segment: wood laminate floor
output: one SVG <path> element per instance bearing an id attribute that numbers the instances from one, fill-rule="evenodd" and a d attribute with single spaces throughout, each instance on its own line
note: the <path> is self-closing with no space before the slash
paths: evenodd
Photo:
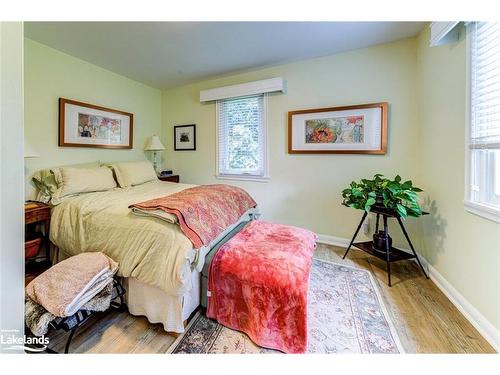
<path id="1" fill-rule="evenodd" d="M 352 250 L 345 261 L 341 259 L 345 249 L 319 244 L 315 254 L 316 258 L 367 269 L 374 275 L 392 320 L 396 327 L 406 353 L 494 353 L 495 351 L 437 287 L 432 281 L 425 278 L 414 261 L 405 261 L 391 264 L 393 288 L 388 288 L 385 263 L 356 249 Z M 75 353 L 165 353 L 175 338 L 164 331 L 161 324 L 150 324 L 145 317 L 135 317 L 125 312 L 96 316 L 77 332 L 72 342 L 70 352 Z M 69 333 L 49 333 L 50 347 L 58 351 L 63 351 L 64 345 Z"/>

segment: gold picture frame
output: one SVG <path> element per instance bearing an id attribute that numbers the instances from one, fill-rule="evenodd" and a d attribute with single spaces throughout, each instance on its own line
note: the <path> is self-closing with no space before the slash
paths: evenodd
<path id="1" fill-rule="evenodd" d="M 59 98 L 59 136 L 58 145 L 61 147 L 84 147 L 118 149 L 133 149 L 133 114 L 119 110 L 99 106 L 64 98 Z"/>
<path id="2" fill-rule="evenodd" d="M 293 111 L 288 112 L 288 153 L 293 154 L 374 154 L 381 155 L 387 153 L 388 113 L 388 102 L 375 103 Z"/>

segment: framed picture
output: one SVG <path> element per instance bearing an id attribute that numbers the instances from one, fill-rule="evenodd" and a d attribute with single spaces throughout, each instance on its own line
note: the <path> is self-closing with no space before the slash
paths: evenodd
<path id="1" fill-rule="evenodd" d="M 174 151 L 185 151 L 196 150 L 196 126 L 194 123 L 189 125 L 184 125 L 174 126 Z"/>
<path id="2" fill-rule="evenodd" d="M 64 147 L 92 147 L 97 148 L 130 149 L 133 147 L 133 114 L 125 112 L 63 98 L 59 98 L 59 146 Z"/>
<path id="3" fill-rule="evenodd" d="M 388 102 L 380 103 L 306 110 L 301 110 L 288 112 L 288 153 L 333 153 L 356 154 L 385 154 L 387 147 L 387 116 Z"/>

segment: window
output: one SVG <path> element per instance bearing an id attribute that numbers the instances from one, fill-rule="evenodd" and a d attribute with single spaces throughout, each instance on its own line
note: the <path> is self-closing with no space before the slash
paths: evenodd
<path id="1" fill-rule="evenodd" d="M 468 179 L 466 189 L 466 208 L 470 211 L 496 221 L 500 223 L 500 23 L 474 22 L 469 25 L 468 44 L 470 84 L 470 90 L 469 94 L 470 102 L 469 130 L 467 136 Z"/>
<path id="2" fill-rule="evenodd" d="M 226 99 L 217 101 L 218 148 L 218 165 L 217 176 L 223 178 L 256 179 L 267 179 L 266 142 L 266 115 L 265 94 L 250 96 Z"/>

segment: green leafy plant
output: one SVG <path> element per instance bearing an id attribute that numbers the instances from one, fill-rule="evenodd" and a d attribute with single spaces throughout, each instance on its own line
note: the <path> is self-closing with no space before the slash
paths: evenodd
<path id="1" fill-rule="evenodd" d="M 400 217 L 405 218 L 409 216 L 414 217 L 418 217 L 422 215 L 422 211 L 418 201 L 418 193 L 423 191 L 419 188 L 414 186 L 411 180 L 403 182 L 399 174 L 392 180 L 386 178 L 380 174 L 375 174 L 372 180 L 367 179 L 363 179 L 359 182 L 352 181 L 350 186 L 342 191 L 343 205 L 357 209 L 361 209 L 369 212 L 374 205 L 396 210 Z"/>

